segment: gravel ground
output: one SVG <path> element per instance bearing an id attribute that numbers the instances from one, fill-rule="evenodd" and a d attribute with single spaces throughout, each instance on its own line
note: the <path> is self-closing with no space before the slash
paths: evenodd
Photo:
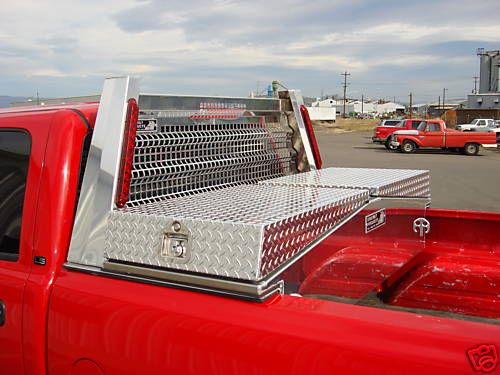
<path id="1" fill-rule="evenodd" d="M 500 212 L 500 151 L 482 149 L 479 156 L 469 156 L 437 150 L 422 150 L 410 155 L 388 151 L 381 145 L 371 143 L 371 132 L 353 132 L 337 134 L 327 129 L 315 128 L 325 168 L 331 166 L 344 167 L 403 168 L 414 169 L 427 169 L 431 171 L 431 181 L 432 207 L 469 210 L 490 211 Z"/>

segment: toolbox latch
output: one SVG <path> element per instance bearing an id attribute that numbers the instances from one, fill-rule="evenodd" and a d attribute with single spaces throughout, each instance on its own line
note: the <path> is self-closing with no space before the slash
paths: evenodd
<path id="1" fill-rule="evenodd" d="M 165 231 L 163 234 L 162 244 L 160 252 L 161 256 L 177 262 L 184 262 L 188 260 L 190 255 L 189 238 L 188 233 L 185 231 L 180 223 L 176 221 L 174 221 L 169 231 Z"/>

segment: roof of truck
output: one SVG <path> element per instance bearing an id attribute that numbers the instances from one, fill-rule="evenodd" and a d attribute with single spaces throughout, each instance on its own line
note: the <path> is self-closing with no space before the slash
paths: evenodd
<path id="1" fill-rule="evenodd" d="M 84 117 L 89 126 L 93 128 L 96 119 L 99 102 L 92 102 L 88 103 L 73 103 L 42 106 L 8 107 L 10 108 L 0 108 L 0 117 L 8 116 L 7 117 L 19 115 L 35 115 L 50 112 L 57 112 L 61 110 L 68 110 L 77 111 L 80 115 Z"/>
<path id="2" fill-rule="evenodd" d="M 99 102 L 86 102 L 84 103 L 73 103 L 50 105 L 44 105 L 24 106 L 14 107 L 0 108 L 0 114 L 4 114 L 26 112 L 30 112 L 43 111 L 65 109 L 73 109 L 82 110 L 97 109 Z"/>

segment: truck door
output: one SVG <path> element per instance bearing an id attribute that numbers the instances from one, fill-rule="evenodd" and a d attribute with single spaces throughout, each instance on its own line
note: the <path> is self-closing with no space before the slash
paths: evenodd
<path id="1" fill-rule="evenodd" d="M 438 123 L 427 123 L 425 134 L 424 142 L 425 147 L 445 147 L 444 133 Z"/>
<path id="2" fill-rule="evenodd" d="M 31 268 L 31 242 L 34 219 L 34 212 L 36 205 L 36 191 L 39 179 L 41 163 L 37 163 L 33 156 L 34 151 L 39 157 L 43 157 L 44 148 L 42 144 L 32 148 L 32 134 L 25 129 L 4 127 L 7 122 L 4 118 L 0 125 L 0 366 L 2 374 L 24 374 L 22 329 L 23 331 L 23 301 L 25 285 Z M 43 129 L 37 129 L 35 133 L 47 135 Z"/>

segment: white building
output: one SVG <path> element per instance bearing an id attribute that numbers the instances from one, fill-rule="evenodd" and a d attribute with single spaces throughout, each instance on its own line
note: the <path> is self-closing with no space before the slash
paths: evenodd
<path id="1" fill-rule="evenodd" d="M 399 112 L 404 113 L 406 109 L 406 107 L 400 104 L 392 102 L 386 102 L 388 103 L 379 104 L 375 104 L 375 110 L 378 114 L 383 115 L 391 114 Z"/>
<path id="2" fill-rule="evenodd" d="M 318 100 L 312 103 L 311 107 L 307 107 L 311 120 L 330 121 L 336 122 L 336 101 L 333 99 L 327 99 L 323 100 Z"/>
<path id="3" fill-rule="evenodd" d="M 378 103 L 373 101 L 347 100 L 345 104 L 345 111 L 347 115 L 352 114 L 368 114 L 376 116 L 385 116 L 399 112 L 404 114 L 406 107 L 400 104 L 391 102 L 383 103 Z M 336 111 L 336 115 L 342 115 L 344 110 L 344 101 L 341 99 L 337 100 L 329 98 L 324 100 L 318 100 L 312 103 L 311 107 L 308 107 L 311 119 L 332 120 L 336 119 L 331 117 Z"/>
<path id="4" fill-rule="evenodd" d="M 406 109 L 403 105 L 396 103 L 391 102 L 383 103 L 379 103 L 371 101 L 350 100 L 346 102 L 345 108 L 346 114 L 371 114 L 377 116 L 381 116 L 395 113 L 399 112 L 404 113 Z M 343 113 L 343 101 L 339 100 L 337 107 Z"/>

